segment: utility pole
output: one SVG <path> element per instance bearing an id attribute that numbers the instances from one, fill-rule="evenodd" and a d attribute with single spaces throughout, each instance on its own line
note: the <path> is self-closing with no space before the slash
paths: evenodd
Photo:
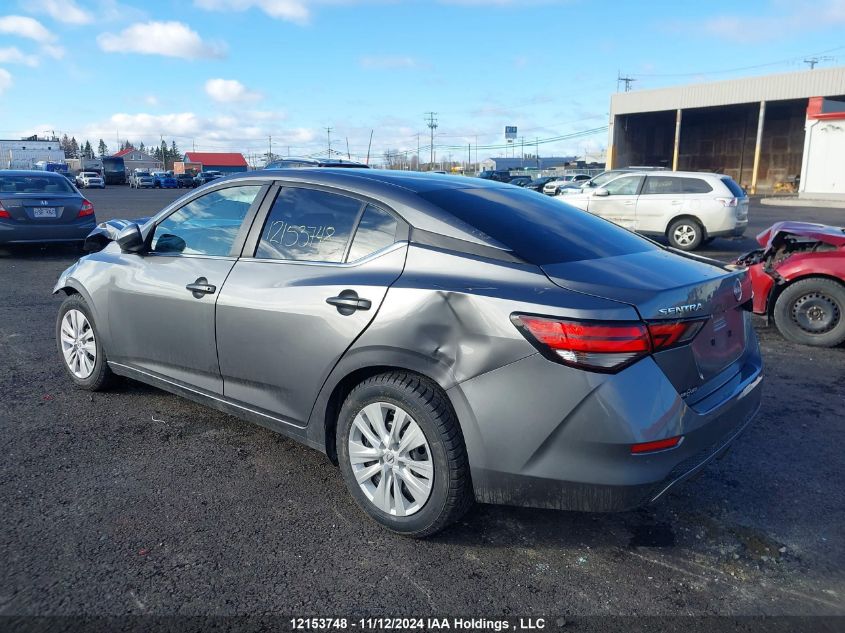
<path id="1" fill-rule="evenodd" d="M 823 56 L 821 57 L 815 56 L 807 59 L 803 59 L 804 63 L 808 64 L 810 69 L 814 69 L 819 62 L 828 61 L 832 60 L 833 58 L 829 56 Z"/>
<path id="2" fill-rule="evenodd" d="M 371 129 L 371 133 L 369 141 L 367 153 L 366 162 L 365 164 L 369 165 L 369 161 L 371 148 L 372 140 L 374 131 L 375 130 Z"/>
<path id="3" fill-rule="evenodd" d="M 420 164 L 420 134 L 418 133 L 416 134 L 417 140 L 417 151 L 416 155 L 417 161 L 416 167 L 417 165 L 417 171 L 421 171 Z"/>
<path id="4" fill-rule="evenodd" d="M 272 136 L 268 134 L 268 154 L 267 163 L 268 163 L 272 161 Z"/>
<path id="5" fill-rule="evenodd" d="M 327 137 L 328 157 L 331 158 L 332 153 L 331 142 L 331 132 L 333 128 L 329 127 L 326 127 L 327 135 Z"/>
<path id="6" fill-rule="evenodd" d="M 617 77 L 617 93 L 619 90 L 619 83 L 623 82 L 625 86 L 625 92 L 630 92 L 631 85 L 636 79 L 632 77 L 626 76 L 622 76 L 620 72 Z"/>
<path id="7" fill-rule="evenodd" d="M 431 143 L 430 150 L 430 156 L 429 171 L 433 170 L 435 157 L 434 144 L 434 137 L 435 131 L 438 126 L 437 120 L 435 117 L 437 113 L 435 111 L 426 113 L 427 118 L 426 123 L 430 130 L 430 139 Z"/>
<path id="8" fill-rule="evenodd" d="M 539 138 L 535 136 L 535 149 L 536 165 L 539 170 L 540 167 L 539 146 Z"/>

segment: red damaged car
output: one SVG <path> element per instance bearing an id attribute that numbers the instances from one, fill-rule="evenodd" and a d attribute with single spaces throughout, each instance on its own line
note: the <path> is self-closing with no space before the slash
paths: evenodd
<path id="1" fill-rule="evenodd" d="M 777 223 L 758 235 L 757 240 L 763 247 L 740 257 L 735 263 L 748 268 L 753 287 L 753 312 L 773 319 L 778 329 L 785 338 L 794 342 L 816 346 L 833 347 L 845 341 L 845 229 L 821 224 L 785 221 Z"/>

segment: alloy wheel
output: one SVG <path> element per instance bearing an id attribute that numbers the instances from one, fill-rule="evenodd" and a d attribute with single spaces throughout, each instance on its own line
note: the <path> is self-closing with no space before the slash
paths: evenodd
<path id="1" fill-rule="evenodd" d="M 86 379 L 93 373 L 97 357 L 96 343 L 93 329 L 85 315 L 80 310 L 72 309 L 67 311 L 62 319 L 60 338 L 62 352 L 67 366 L 73 375 L 81 379 Z"/>
<path id="2" fill-rule="evenodd" d="M 361 489 L 372 504 L 383 512 L 395 516 L 410 516 L 419 511 L 431 495 L 434 478 L 434 467 L 428 442 L 421 428 L 404 409 L 388 402 L 375 402 L 364 407 L 354 418 L 349 434 L 348 443 L 349 457 L 353 474 Z"/>
<path id="3" fill-rule="evenodd" d="M 673 234 L 674 239 L 676 243 L 682 246 L 687 246 L 691 244 L 696 240 L 697 234 L 695 227 L 687 224 L 682 224 L 677 226 Z"/>

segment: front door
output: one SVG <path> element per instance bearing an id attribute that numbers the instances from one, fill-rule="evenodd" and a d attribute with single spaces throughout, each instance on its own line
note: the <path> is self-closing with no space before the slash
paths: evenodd
<path id="1" fill-rule="evenodd" d="M 243 242 L 248 222 L 260 202 L 261 183 L 219 188 L 194 198 L 160 221 L 154 230 L 149 251 L 141 255 L 123 254 L 111 273 L 114 277 L 113 290 L 109 297 L 108 316 L 112 342 L 109 352 L 110 360 L 153 375 L 216 394 L 223 392 L 217 357 L 215 327 L 215 305 L 220 291 L 236 260 L 237 252 Z"/>
<path id="2" fill-rule="evenodd" d="M 305 426 L 318 392 L 337 361 L 373 319 L 387 291 L 403 270 L 407 247 L 403 237 L 404 223 L 389 211 L 346 195 L 301 187 L 281 187 L 264 222 L 259 216 L 248 244 L 256 244 L 250 254 L 236 263 L 218 300 L 217 315 L 218 351 L 226 398 L 291 424 Z"/>
<path id="3" fill-rule="evenodd" d="M 644 177 L 640 175 L 629 175 L 617 178 L 593 191 L 588 203 L 588 211 L 631 230 L 637 230 L 637 217 L 636 212 L 637 196 Z M 607 195 L 596 195 L 597 192 L 607 192 Z"/>

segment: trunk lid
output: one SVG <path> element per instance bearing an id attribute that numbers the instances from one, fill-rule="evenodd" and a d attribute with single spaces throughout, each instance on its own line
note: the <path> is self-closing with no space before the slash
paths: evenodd
<path id="1" fill-rule="evenodd" d="M 76 194 L 59 195 L 48 193 L 17 193 L 13 197 L 0 192 L 0 203 L 9 213 L 12 219 L 26 223 L 53 224 L 66 223 L 75 219 L 82 205 L 82 198 Z"/>
<path id="2" fill-rule="evenodd" d="M 633 305 L 643 320 L 651 322 L 696 319 L 706 319 L 695 339 L 685 346 L 656 353 L 655 358 L 681 393 L 693 392 L 740 357 L 746 348 L 744 306 L 751 298 L 751 284 L 744 270 L 728 270 L 693 256 L 680 256 L 661 249 L 614 257 L 545 265 L 541 267 L 553 283 L 565 288 Z"/>

